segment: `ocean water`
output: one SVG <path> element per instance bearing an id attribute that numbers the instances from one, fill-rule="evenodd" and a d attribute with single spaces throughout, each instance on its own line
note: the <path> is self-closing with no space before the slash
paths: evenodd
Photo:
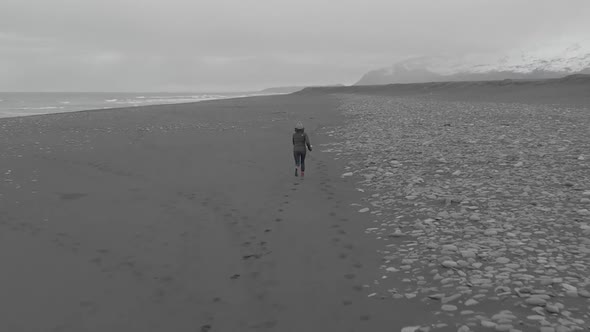
<path id="1" fill-rule="evenodd" d="M 259 95 L 261 93 L 221 93 L 217 94 L 213 93 L 208 94 L 198 93 L 193 94 L 187 93 L 60 93 L 52 93 L 18 92 L 14 93 L 6 92 L 0 92 L 0 118 L 7 117 L 27 116 L 34 115 L 89 110 L 128 107 L 134 107 L 150 105 L 184 103 Z"/>

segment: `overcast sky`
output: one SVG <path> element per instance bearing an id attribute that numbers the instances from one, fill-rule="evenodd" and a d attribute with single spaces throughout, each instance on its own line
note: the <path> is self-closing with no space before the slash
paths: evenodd
<path id="1" fill-rule="evenodd" d="M 352 84 L 366 71 L 383 67 L 410 56 L 447 54 L 494 53 L 577 33 L 590 34 L 590 0 L 580 0 L 268 0 L 0 0 L 0 91 L 212 91 L 249 90 L 275 86 L 343 83 Z"/>

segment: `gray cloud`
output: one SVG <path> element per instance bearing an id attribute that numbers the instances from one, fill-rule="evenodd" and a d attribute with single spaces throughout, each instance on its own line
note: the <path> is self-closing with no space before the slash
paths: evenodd
<path id="1" fill-rule="evenodd" d="M 583 34 L 590 30 L 587 14 L 590 10 L 590 2 L 583 0 L 561 2 L 549 0 L 415 0 L 399 1 L 371 0 L 359 1 L 305 0 L 291 1 L 269 0 L 167 0 L 52 0 L 2 0 L 0 7 L 0 90 L 136 90 L 245 90 L 277 85 L 351 83 L 368 70 L 389 65 L 394 61 L 410 56 L 450 53 L 459 54 L 498 52 L 575 33 Z"/>

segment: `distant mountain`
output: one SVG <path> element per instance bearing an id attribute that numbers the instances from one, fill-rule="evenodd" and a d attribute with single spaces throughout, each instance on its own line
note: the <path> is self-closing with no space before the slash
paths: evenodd
<path id="1" fill-rule="evenodd" d="M 459 57 L 440 56 L 411 58 L 397 63 L 390 67 L 369 72 L 362 77 L 355 85 L 377 85 L 399 83 L 444 82 L 463 81 L 481 81 L 511 79 L 545 79 L 562 77 L 573 74 L 590 74 L 590 40 L 566 45 L 554 45 L 547 47 L 524 51 L 519 51 L 501 55 L 475 55 Z"/>
<path id="2" fill-rule="evenodd" d="M 275 93 L 292 93 L 300 91 L 308 87 L 319 87 L 321 86 L 292 86 L 290 87 L 274 87 L 265 89 L 260 91 L 262 93 L 270 93 L 268 94 Z M 344 86 L 341 84 L 336 84 L 334 85 L 326 85 L 321 87 L 332 87 Z"/>

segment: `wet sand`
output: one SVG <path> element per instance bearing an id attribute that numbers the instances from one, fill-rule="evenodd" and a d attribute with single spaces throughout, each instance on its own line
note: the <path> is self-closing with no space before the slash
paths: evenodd
<path id="1" fill-rule="evenodd" d="M 351 180 L 341 179 L 342 163 L 319 151 L 331 139 L 321 133 L 343 121 L 331 96 L 278 96 L 116 110 L 92 111 L 0 120 L 0 210 L 0 280 L 3 290 L 0 302 L 0 331 L 363 331 L 389 329 L 407 325 L 425 315 L 408 307 L 392 308 L 390 304 L 369 299 L 364 284 L 372 282 L 379 263 L 376 247 L 363 232 L 371 216 L 359 215 L 353 205 L 358 195 Z M 290 137 L 295 121 L 302 119 L 316 149 L 309 157 L 305 180 L 294 178 Z"/>

